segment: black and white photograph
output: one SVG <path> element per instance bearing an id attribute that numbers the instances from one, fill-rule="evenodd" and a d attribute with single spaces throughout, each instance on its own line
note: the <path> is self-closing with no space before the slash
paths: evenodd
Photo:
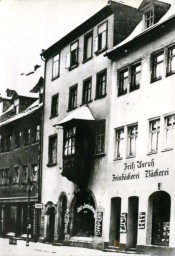
<path id="1" fill-rule="evenodd" d="M 175 256 L 175 0 L 0 0 L 0 174 L 0 256 L 124 256 L 128 255 L 143 256 Z"/>

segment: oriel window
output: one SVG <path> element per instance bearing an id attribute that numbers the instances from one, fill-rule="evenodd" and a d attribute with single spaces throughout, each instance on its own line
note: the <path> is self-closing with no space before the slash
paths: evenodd
<path id="1" fill-rule="evenodd" d="M 69 103 L 68 108 L 69 110 L 73 109 L 77 107 L 77 85 L 70 87 L 69 92 Z"/>
<path id="2" fill-rule="evenodd" d="M 175 141 L 175 115 L 172 115 L 165 118 L 165 148 L 168 149 L 173 149 L 173 148 L 175 144 L 174 139 Z"/>
<path id="3" fill-rule="evenodd" d="M 128 83 L 129 82 L 128 77 L 129 74 L 128 69 L 126 69 L 119 72 L 119 83 L 118 92 L 118 96 L 119 96 L 123 95 L 127 93 Z"/>
<path id="4" fill-rule="evenodd" d="M 96 128 L 96 138 L 95 143 L 96 141 L 95 148 L 95 154 L 101 154 L 105 152 L 105 122 L 99 122 L 99 123 Z"/>
<path id="5" fill-rule="evenodd" d="M 76 131 L 76 127 L 71 127 L 73 128 L 66 129 L 64 135 L 64 156 L 72 155 L 75 154 L 75 147 Z"/>
<path id="6" fill-rule="evenodd" d="M 137 125 L 128 126 L 128 154 L 129 158 L 131 156 L 136 156 L 137 143 L 138 133 L 138 125 L 136 124 Z"/>
<path id="7" fill-rule="evenodd" d="M 91 93 L 92 83 L 92 79 L 90 78 L 88 79 L 86 79 L 83 84 L 83 91 L 82 104 L 85 104 L 90 102 L 91 100 Z"/>
<path id="8" fill-rule="evenodd" d="M 160 119 L 158 119 L 150 121 L 150 152 L 157 152 L 158 150 L 159 141 L 160 125 Z"/>
<path id="9" fill-rule="evenodd" d="M 53 135 L 49 137 L 49 164 L 56 164 L 57 162 L 57 135 Z"/>
<path id="10" fill-rule="evenodd" d="M 121 129 L 116 129 L 115 132 L 116 139 L 115 144 L 115 159 L 119 159 L 123 157 L 124 153 L 124 128 L 119 128 Z"/>
<path id="11" fill-rule="evenodd" d="M 52 71 L 52 77 L 53 79 L 58 77 L 59 75 L 60 64 L 59 66 L 60 62 L 60 54 L 58 54 L 54 56 L 53 58 L 53 62 L 52 66 L 53 64 Z"/>

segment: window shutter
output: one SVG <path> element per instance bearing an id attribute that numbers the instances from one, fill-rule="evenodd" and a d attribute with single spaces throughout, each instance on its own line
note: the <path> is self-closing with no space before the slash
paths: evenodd
<path id="1" fill-rule="evenodd" d="M 70 54 L 69 52 L 66 56 L 66 68 L 67 70 L 70 66 Z"/>
<path id="2" fill-rule="evenodd" d="M 94 40 L 94 49 L 96 53 L 98 50 L 98 36 L 96 36 Z"/>

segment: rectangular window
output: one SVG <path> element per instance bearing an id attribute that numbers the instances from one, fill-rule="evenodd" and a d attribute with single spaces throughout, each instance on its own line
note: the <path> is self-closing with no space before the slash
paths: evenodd
<path id="1" fill-rule="evenodd" d="M 10 176 L 9 169 L 10 168 L 6 168 L 5 170 L 4 168 L 4 185 L 8 185 L 10 181 L 10 177 L 9 174 Z"/>
<path id="2" fill-rule="evenodd" d="M 84 61 L 85 61 L 91 58 L 92 56 L 92 50 L 93 38 L 92 33 L 87 34 L 89 35 L 85 35 L 84 40 Z"/>
<path id="3" fill-rule="evenodd" d="M 123 95 L 127 93 L 128 83 L 129 82 L 128 78 L 129 74 L 128 69 L 126 69 L 121 71 L 120 71 L 118 75 L 119 75 L 119 83 L 118 92 L 118 96 L 119 96 Z"/>
<path id="4" fill-rule="evenodd" d="M 153 55 L 152 60 L 152 81 L 155 81 L 161 79 L 162 77 L 164 65 L 164 52 L 162 52 L 164 51 L 160 52 L 157 54 Z"/>
<path id="5" fill-rule="evenodd" d="M 59 97 L 57 93 L 56 95 L 52 96 L 51 109 L 51 117 L 54 117 L 58 115 L 58 97 Z"/>
<path id="6" fill-rule="evenodd" d="M 157 120 L 150 121 L 150 152 L 157 152 L 158 150 L 159 139 L 160 127 L 160 119 L 155 119 Z"/>
<path id="7" fill-rule="evenodd" d="M 38 175 L 39 167 L 37 163 L 33 164 L 32 165 L 32 178 L 33 182 L 39 181 L 38 180 Z"/>
<path id="8" fill-rule="evenodd" d="M 138 133 L 138 125 L 131 125 L 133 126 L 129 126 L 128 129 L 128 157 L 132 156 L 136 156 L 137 141 Z"/>
<path id="9" fill-rule="evenodd" d="M 145 13 L 145 27 L 148 28 L 154 24 L 154 10 L 152 9 L 153 10 L 149 10 L 149 11 Z"/>
<path id="10" fill-rule="evenodd" d="M 65 129 L 64 138 L 64 156 L 72 155 L 75 154 L 75 145 L 76 131 L 76 127 L 71 127 L 73 128 L 70 128 L 66 130 Z"/>
<path id="11" fill-rule="evenodd" d="M 15 148 L 20 148 L 21 146 L 21 132 L 17 131 L 15 133 Z"/>
<path id="12" fill-rule="evenodd" d="M 0 135 L 1 151 L 2 154 L 5 150 L 5 136 L 4 135 Z"/>
<path id="13" fill-rule="evenodd" d="M 57 162 L 57 135 L 53 135 L 49 137 L 49 164 L 56 164 Z"/>
<path id="14" fill-rule="evenodd" d="M 24 165 L 23 168 L 23 184 L 27 184 L 28 183 L 29 173 L 29 169 L 27 165 Z"/>
<path id="15" fill-rule="evenodd" d="M 131 67 L 131 76 L 130 91 L 132 91 L 138 89 L 140 87 L 141 71 L 141 63 L 138 63 L 132 66 Z"/>
<path id="16" fill-rule="evenodd" d="M 175 136 L 175 115 L 172 115 L 165 118 L 165 148 L 168 149 L 173 149 Z"/>
<path id="17" fill-rule="evenodd" d="M 4 178 L 5 172 L 4 174 L 4 169 L 0 169 L 0 185 L 3 186 L 4 184 L 5 176 Z"/>
<path id="18" fill-rule="evenodd" d="M 95 148 L 95 154 L 101 154 L 105 152 L 105 122 L 99 122 L 98 126 L 97 124 L 96 133 L 96 138 L 95 143 L 96 141 Z"/>
<path id="19" fill-rule="evenodd" d="M 19 182 L 19 175 L 20 177 L 19 172 L 19 166 L 16 166 L 14 169 L 14 178 L 13 182 L 14 184 L 18 184 Z"/>
<path id="20" fill-rule="evenodd" d="M 74 42 L 76 43 L 71 44 L 70 49 L 70 67 L 72 67 L 78 65 L 78 41 Z"/>
<path id="21" fill-rule="evenodd" d="M 59 72 L 60 64 L 59 66 L 60 60 L 60 54 L 58 54 L 54 56 L 53 58 L 53 62 L 52 66 L 53 64 L 52 69 L 52 78 L 54 79 L 58 77 L 59 76 Z"/>
<path id="22" fill-rule="evenodd" d="M 96 48 L 95 51 L 98 52 L 102 51 L 107 49 L 107 22 L 104 23 L 98 26 L 98 30 L 97 32 L 98 34 L 97 33 L 95 48 Z"/>
<path id="23" fill-rule="evenodd" d="M 92 83 L 92 79 L 90 78 L 88 79 L 86 79 L 83 83 L 83 91 L 82 104 L 85 104 L 91 101 L 91 93 Z"/>
<path id="24" fill-rule="evenodd" d="M 23 138 L 25 147 L 27 145 L 29 145 L 30 141 L 30 129 L 26 128 L 24 131 Z"/>
<path id="25" fill-rule="evenodd" d="M 115 142 L 115 159 L 119 159 L 123 157 L 124 153 L 124 128 L 119 128 L 121 129 L 116 129 L 115 132 L 116 139 Z"/>
<path id="26" fill-rule="evenodd" d="M 39 141 L 40 139 L 40 125 L 35 126 L 32 130 L 32 142 L 34 143 Z"/>
<path id="27" fill-rule="evenodd" d="M 174 46 L 168 49 L 168 72 L 166 73 L 171 74 L 175 73 L 175 46 Z"/>
<path id="28" fill-rule="evenodd" d="M 106 96 L 106 83 L 107 75 L 106 70 L 103 71 L 97 74 L 97 78 L 96 93 L 96 99 L 102 98 L 102 97 Z"/>
<path id="29" fill-rule="evenodd" d="M 77 106 L 77 85 L 73 85 L 75 86 L 70 87 L 69 92 L 69 102 L 68 109 L 71 110 L 76 108 Z"/>

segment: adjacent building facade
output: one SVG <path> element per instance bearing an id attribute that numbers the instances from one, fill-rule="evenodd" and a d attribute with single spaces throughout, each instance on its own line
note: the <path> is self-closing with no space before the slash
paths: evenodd
<path id="1" fill-rule="evenodd" d="M 0 237 L 15 237 L 26 238 L 27 234 L 27 227 L 29 230 L 30 238 L 37 239 L 39 230 L 39 211 L 33 206 L 38 202 L 40 195 L 40 157 L 41 153 L 40 146 L 40 135 L 42 112 L 42 102 L 38 100 L 38 96 L 33 95 L 31 96 L 27 96 L 19 95 L 16 91 L 7 89 L 7 95 L 0 98 L 0 106 L 1 110 L 0 123 Z M 40 82 L 38 89 L 43 87 Z M 39 82 L 43 81 L 42 77 Z"/>
<path id="2" fill-rule="evenodd" d="M 143 17 L 142 21 L 128 38 L 118 45 L 112 51 L 108 51 L 107 55 L 113 62 L 113 69 L 111 92 L 111 115 L 112 119 L 109 131 L 109 139 L 110 143 L 109 150 L 108 180 L 110 180 L 109 186 L 111 202 L 109 245 L 115 245 L 121 249 L 125 249 L 136 248 L 137 252 L 147 253 L 151 253 L 155 255 L 174 255 L 175 251 L 175 204 L 174 200 L 175 196 L 174 182 L 175 176 L 175 163 L 174 159 L 175 151 L 175 103 L 174 99 L 175 49 L 175 31 L 174 27 L 175 17 L 175 11 L 173 3 L 171 5 L 164 2 L 154 1 L 143 1 L 139 8 L 143 13 Z"/>
<path id="3" fill-rule="evenodd" d="M 109 144 L 108 134 L 109 134 L 110 109 L 112 77 L 111 61 L 103 56 L 106 51 L 122 41 L 130 34 L 141 19 L 141 13 L 134 8 L 110 0 L 110 3 L 93 16 L 42 53 L 42 57 L 45 58 L 45 82 L 43 139 L 42 184 L 42 202 L 44 206 L 41 218 L 41 235 L 40 240 L 50 242 L 60 242 L 70 245 L 82 246 L 101 249 L 108 244 L 109 234 L 109 208 L 105 205 L 109 205 L 107 179 L 108 176 L 107 171 Z"/>

